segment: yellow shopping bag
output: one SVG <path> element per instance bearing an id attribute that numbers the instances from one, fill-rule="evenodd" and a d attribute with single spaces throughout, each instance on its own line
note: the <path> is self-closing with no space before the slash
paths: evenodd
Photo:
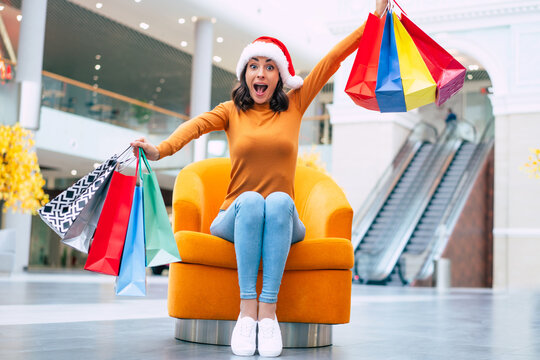
<path id="1" fill-rule="evenodd" d="M 414 42 L 394 12 L 394 29 L 400 69 L 405 100 L 407 111 L 433 102 L 435 102 L 436 97 L 436 84 Z"/>

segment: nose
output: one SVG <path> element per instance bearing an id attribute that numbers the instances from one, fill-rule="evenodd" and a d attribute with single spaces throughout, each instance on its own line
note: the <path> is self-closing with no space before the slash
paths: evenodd
<path id="1" fill-rule="evenodd" d="M 265 71 L 264 67 L 260 67 L 257 72 L 257 78 L 264 78 L 265 76 Z"/>

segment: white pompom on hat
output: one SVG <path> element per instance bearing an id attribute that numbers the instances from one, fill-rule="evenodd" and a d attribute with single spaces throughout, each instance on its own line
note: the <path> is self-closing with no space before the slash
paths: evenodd
<path id="1" fill-rule="evenodd" d="M 282 80 L 285 86 L 292 89 L 299 89 L 303 84 L 303 79 L 295 73 L 290 55 L 284 44 L 275 38 L 264 36 L 266 37 L 260 37 L 244 48 L 237 64 L 236 72 L 238 80 L 240 81 L 241 74 L 248 62 L 253 57 L 262 56 L 270 58 L 276 63 Z"/>

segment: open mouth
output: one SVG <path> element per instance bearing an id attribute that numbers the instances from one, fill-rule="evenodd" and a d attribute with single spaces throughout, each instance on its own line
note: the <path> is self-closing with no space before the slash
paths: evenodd
<path id="1" fill-rule="evenodd" d="M 254 84 L 253 87 L 257 96 L 261 96 L 264 94 L 268 87 L 268 85 L 258 84 Z"/>

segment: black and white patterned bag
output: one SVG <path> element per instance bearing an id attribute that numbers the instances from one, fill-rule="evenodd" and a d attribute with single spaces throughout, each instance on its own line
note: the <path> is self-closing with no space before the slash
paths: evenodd
<path id="1" fill-rule="evenodd" d="M 118 155 L 114 155 L 91 172 L 38 210 L 38 212 L 43 221 L 61 237 L 64 243 L 80 251 L 87 253 L 95 230 L 111 178 L 112 173 L 120 161 Z"/>

